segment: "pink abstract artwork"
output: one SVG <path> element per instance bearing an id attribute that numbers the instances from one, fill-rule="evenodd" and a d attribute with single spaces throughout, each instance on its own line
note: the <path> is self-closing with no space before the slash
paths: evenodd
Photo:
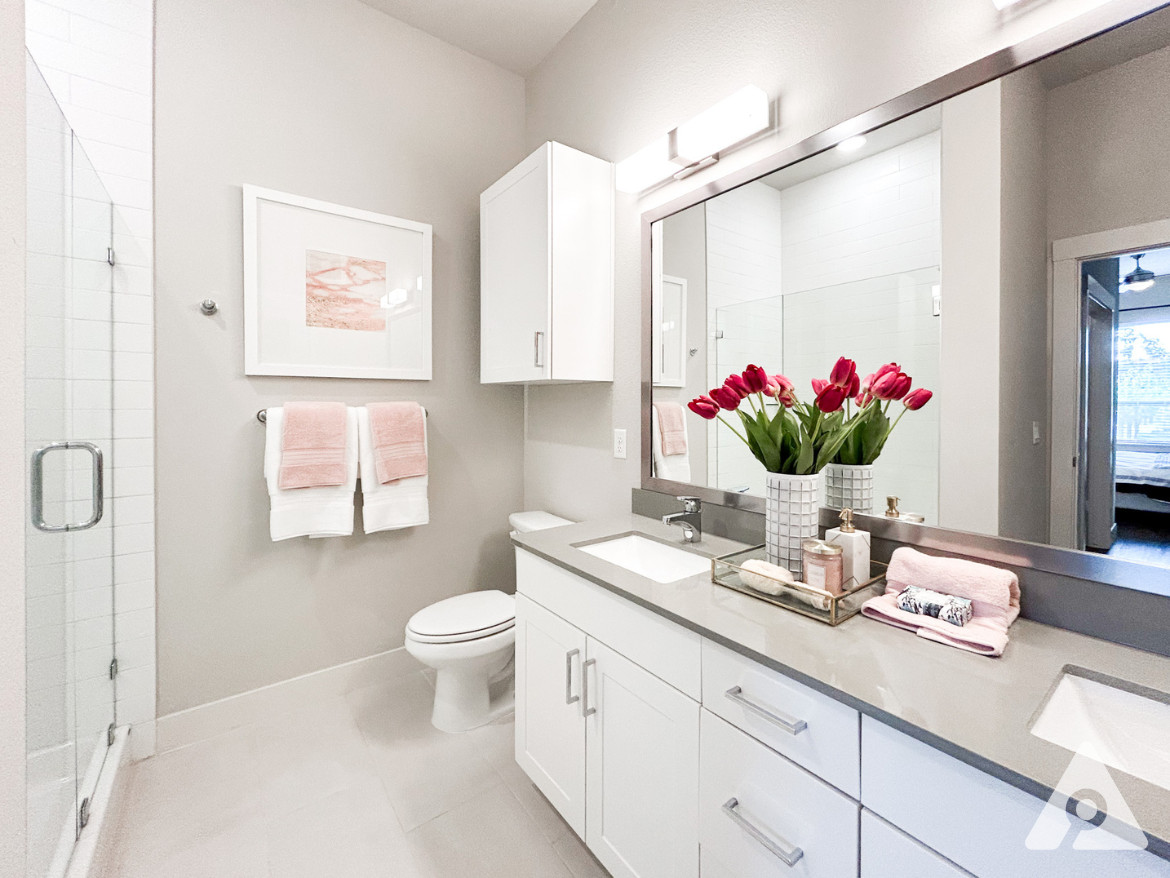
<path id="1" fill-rule="evenodd" d="M 306 250 L 306 324 L 310 326 L 359 331 L 386 331 L 386 320 L 383 302 L 386 296 L 386 262 L 353 257 L 313 250 Z"/>

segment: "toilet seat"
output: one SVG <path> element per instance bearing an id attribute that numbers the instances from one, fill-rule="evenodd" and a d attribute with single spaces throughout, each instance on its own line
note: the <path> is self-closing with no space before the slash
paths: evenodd
<path id="1" fill-rule="evenodd" d="M 413 615 L 407 625 L 407 637 L 421 643 L 455 643 L 476 640 L 498 634 L 515 626 L 515 602 L 513 596 L 493 590 L 465 594 L 446 599 L 423 609 Z"/>

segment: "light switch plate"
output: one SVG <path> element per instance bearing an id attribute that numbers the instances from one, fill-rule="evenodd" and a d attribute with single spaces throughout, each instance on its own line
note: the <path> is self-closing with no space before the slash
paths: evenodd
<path id="1" fill-rule="evenodd" d="M 613 456 L 617 459 L 627 459 L 627 431 L 624 429 L 615 429 L 613 439 Z"/>

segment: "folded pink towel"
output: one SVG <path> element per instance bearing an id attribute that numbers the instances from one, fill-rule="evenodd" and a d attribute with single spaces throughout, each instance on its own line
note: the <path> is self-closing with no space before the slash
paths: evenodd
<path id="1" fill-rule="evenodd" d="M 278 486 L 281 490 L 344 485 L 347 479 L 346 456 L 346 405 L 334 402 L 294 402 L 285 404 Z"/>
<path id="2" fill-rule="evenodd" d="M 385 484 L 405 478 L 428 475 L 428 459 L 425 438 L 424 412 L 421 406 L 413 401 L 368 404 L 368 408 L 376 472 L 379 483 Z"/>
<path id="3" fill-rule="evenodd" d="M 662 402 L 654 404 L 658 419 L 662 456 L 669 456 L 686 454 L 688 449 L 684 410 L 681 404 L 670 402 Z"/>
<path id="4" fill-rule="evenodd" d="M 929 556 L 903 546 L 893 553 L 886 577 L 887 583 L 885 595 L 869 599 L 862 607 L 863 615 L 915 632 L 921 637 L 984 655 L 997 656 L 1002 654 L 1009 640 L 1008 629 L 1018 616 L 1020 609 L 1020 590 L 1017 576 L 1010 571 L 960 559 Z M 897 608 L 896 597 L 902 590 L 911 585 L 970 599 L 972 603 L 973 618 L 961 627 L 932 617 L 907 612 Z"/>

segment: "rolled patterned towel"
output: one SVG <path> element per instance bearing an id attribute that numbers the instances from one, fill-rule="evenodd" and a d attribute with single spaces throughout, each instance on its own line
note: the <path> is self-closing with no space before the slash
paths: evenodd
<path id="1" fill-rule="evenodd" d="M 898 608 L 904 611 L 933 617 L 960 627 L 972 619 L 972 604 L 970 600 L 914 586 L 909 586 L 897 595 L 896 601 Z"/>

